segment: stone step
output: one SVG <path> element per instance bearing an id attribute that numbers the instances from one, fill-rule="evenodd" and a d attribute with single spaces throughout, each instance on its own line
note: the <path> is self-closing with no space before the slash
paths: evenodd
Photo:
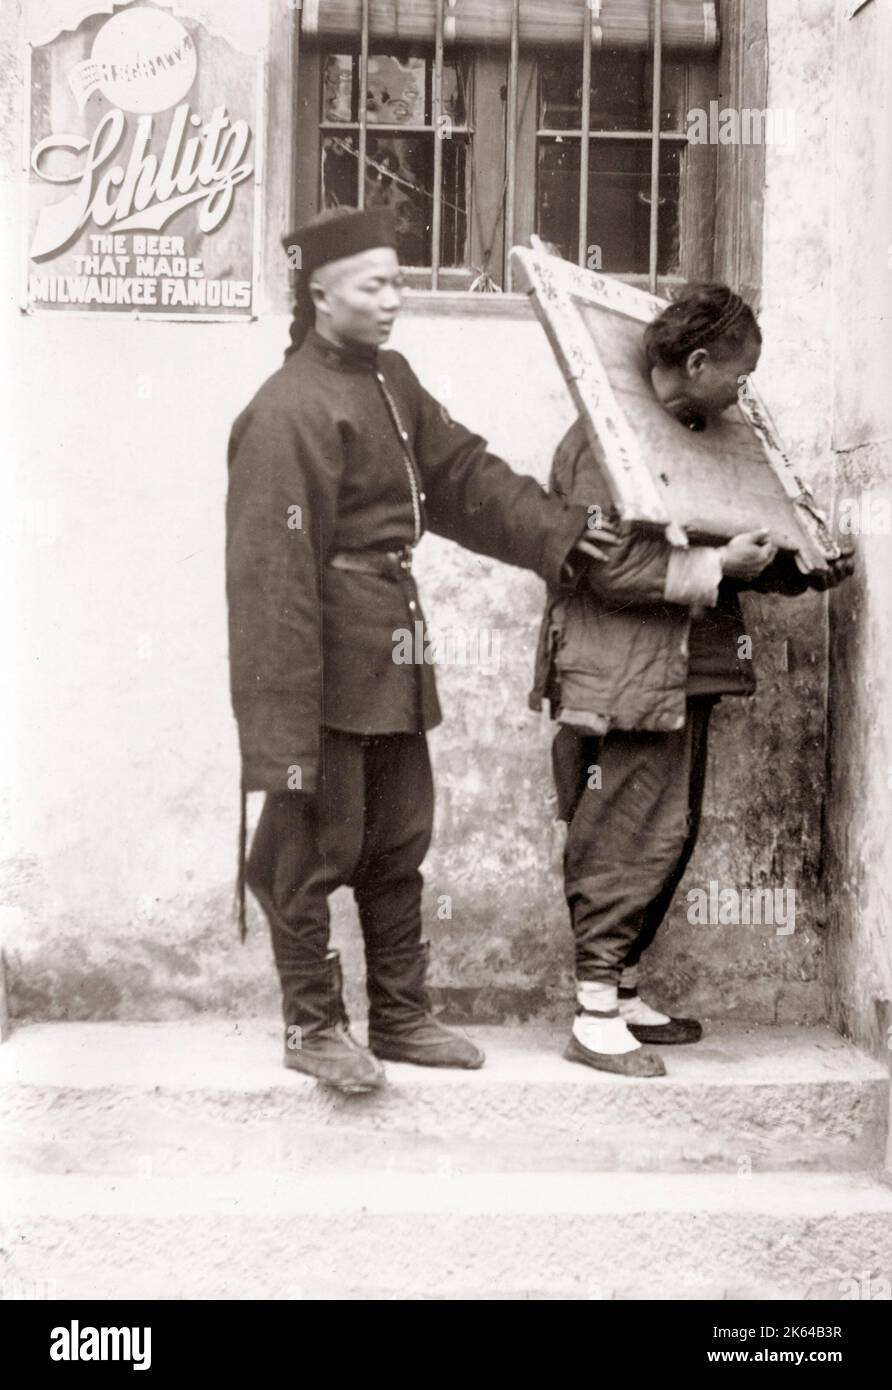
<path id="1" fill-rule="evenodd" d="M 259 1172 L 214 1177 L 122 1179 L 110 1175 L 17 1177 L 4 1181 L 0 1195 L 0 1246 L 5 1250 L 2 1282 L 9 1291 L 35 1289 L 58 1299 L 580 1298 L 840 1299 L 886 1297 L 892 1272 L 892 1188 L 861 1174 L 679 1174 L 551 1173 L 473 1174 L 458 1177 L 357 1172 L 309 1177 Z"/>
<path id="2" fill-rule="evenodd" d="M 0 1050 L 0 1137 L 6 1170 L 19 1173 L 109 1173 L 124 1177 L 232 1173 L 249 1170 L 307 1175 L 360 1168 L 444 1176 L 499 1171 L 751 1172 L 784 1170 L 866 1170 L 881 1164 L 888 1118 L 889 1080 L 883 1068 L 826 1028 L 717 1027 L 695 1046 L 663 1049 L 668 1077 L 643 1080 L 620 1079 L 563 1061 L 564 1031 L 539 1027 L 472 1029 L 489 1058 L 480 1072 L 440 1071 L 387 1063 L 387 1091 L 367 1097 L 342 1097 L 281 1066 L 282 1034 L 276 1021 L 211 1019 L 187 1023 L 67 1023 L 19 1026 Z"/>

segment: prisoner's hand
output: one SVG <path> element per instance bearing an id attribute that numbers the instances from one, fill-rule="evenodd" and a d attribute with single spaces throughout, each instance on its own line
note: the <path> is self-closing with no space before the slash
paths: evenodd
<path id="1" fill-rule="evenodd" d="M 755 580 L 774 559 L 777 553 L 777 546 L 770 541 L 767 529 L 737 535 L 719 551 L 721 557 L 723 574 L 730 578 L 745 580 Z"/>
<path id="2" fill-rule="evenodd" d="M 835 587 L 853 574 L 855 562 L 853 547 L 849 546 L 842 549 L 839 557 L 831 561 L 827 571 L 813 574 L 810 578 L 810 586 L 822 592 Z"/>

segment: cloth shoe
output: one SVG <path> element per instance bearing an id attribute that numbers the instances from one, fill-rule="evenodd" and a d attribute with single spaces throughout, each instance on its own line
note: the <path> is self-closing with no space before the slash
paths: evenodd
<path id="1" fill-rule="evenodd" d="M 636 989 L 624 988 L 619 987 L 619 1015 L 624 1019 L 629 1031 L 638 1042 L 656 1045 L 685 1044 L 700 1041 L 703 1031 L 701 1023 L 693 1019 L 674 1018 L 654 1010 L 641 999 Z"/>
<path id="2" fill-rule="evenodd" d="M 640 1046 L 622 1020 L 618 1011 L 601 1012 L 584 1008 L 578 1004 L 572 1033 L 564 1053 L 564 1059 L 590 1066 L 595 1069 L 631 1077 L 665 1076 L 665 1067 L 660 1056 Z"/>

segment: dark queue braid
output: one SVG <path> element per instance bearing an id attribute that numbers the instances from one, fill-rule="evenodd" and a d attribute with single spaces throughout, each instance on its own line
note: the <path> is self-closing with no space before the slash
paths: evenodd
<path id="1" fill-rule="evenodd" d="M 700 283 L 682 287 L 674 301 L 645 329 L 644 346 L 650 366 L 679 366 L 694 349 L 708 345 L 711 353 L 720 360 L 734 356 L 753 336 L 761 344 L 761 334 L 753 312 L 740 296 L 724 284 Z"/>
<path id="2" fill-rule="evenodd" d="M 290 342 L 285 351 L 286 358 L 298 349 L 315 322 L 315 311 L 309 287 L 313 272 L 296 269 L 294 281 L 295 287 L 295 298 L 292 321 L 290 327 Z M 313 219 L 310 225 L 314 226 L 338 220 L 356 211 L 352 206 L 337 205 L 325 209 Z"/>

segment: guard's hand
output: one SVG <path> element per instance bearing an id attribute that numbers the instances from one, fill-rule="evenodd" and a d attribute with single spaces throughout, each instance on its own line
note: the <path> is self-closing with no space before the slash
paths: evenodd
<path id="1" fill-rule="evenodd" d="M 620 538 L 614 531 L 602 528 L 587 531 L 585 538 L 578 541 L 574 548 L 590 558 L 600 561 L 604 561 L 610 558 L 610 548 L 614 547 L 619 544 Z"/>
<path id="2" fill-rule="evenodd" d="M 850 545 L 843 548 L 840 556 L 830 562 L 828 571 L 814 573 L 810 578 L 810 585 L 815 589 L 822 592 L 833 588 L 852 575 L 855 564 L 854 548 Z"/>
<path id="3" fill-rule="evenodd" d="M 774 559 L 777 553 L 777 546 L 770 541 L 767 528 L 737 535 L 720 550 L 723 573 L 726 577 L 745 580 L 755 580 Z"/>

